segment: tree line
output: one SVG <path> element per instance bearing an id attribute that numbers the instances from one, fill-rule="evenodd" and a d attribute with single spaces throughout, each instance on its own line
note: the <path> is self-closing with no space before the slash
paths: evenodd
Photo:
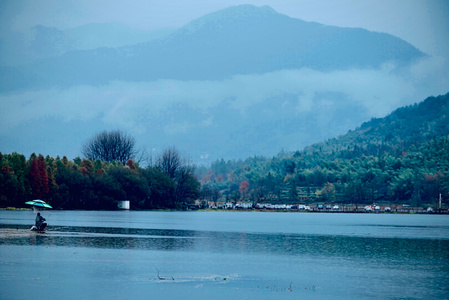
<path id="1" fill-rule="evenodd" d="M 407 150 L 387 152 L 381 144 L 376 155 L 366 155 L 360 153 L 374 151 L 374 146 L 363 148 L 353 147 L 343 150 L 329 152 L 319 151 L 298 151 L 294 153 L 282 153 L 272 158 L 254 157 L 243 160 L 218 160 L 212 164 L 210 168 L 199 168 L 197 172 L 205 191 L 220 191 L 226 201 L 234 202 L 241 201 L 259 203 L 326 203 L 369 204 L 377 203 L 404 204 L 415 206 L 435 206 L 441 193 L 444 202 L 449 202 L 449 136 L 432 139 L 418 147 L 411 147 Z M 214 201 L 213 192 L 205 194 L 209 201 Z"/>
<path id="2" fill-rule="evenodd" d="M 25 207 L 24 202 L 33 199 L 41 199 L 51 204 L 53 208 L 68 209 L 117 209 L 117 200 L 129 200 L 132 209 L 180 209 L 199 197 L 200 189 L 200 184 L 194 175 L 195 167 L 186 161 L 175 148 L 170 148 L 163 151 L 153 164 L 143 168 L 131 158 L 114 160 L 103 160 L 98 157 L 96 159 L 76 157 L 72 162 L 65 157 L 54 157 L 33 154 L 27 159 L 24 155 L 19 153 L 5 154 L 0 153 L 0 207 Z M 129 144 L 123 144 L 129 148 Z"/>

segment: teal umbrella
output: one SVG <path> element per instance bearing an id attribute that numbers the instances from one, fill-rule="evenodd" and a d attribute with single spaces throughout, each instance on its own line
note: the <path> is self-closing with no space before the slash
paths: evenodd
<path id="1" fill-rule="evenodd" d="M 51 206 L 44 201 L 42 200 L 36 199 L 38 200 L 34 200 L 25 202 L 25 204 L 33 205 L 34 206 L 40 208 L 50 208 L 51 210 L 52 206 Z"/>

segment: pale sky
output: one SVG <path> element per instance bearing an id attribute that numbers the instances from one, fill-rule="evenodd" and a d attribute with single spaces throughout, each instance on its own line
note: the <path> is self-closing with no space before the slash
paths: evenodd
<path id="1" fill-rule="evenodd" d="M 1 31 L 9 29 L 20 30 L 39 24 L 63 29 L 91 23 L 119 23 L 137 28 L 150 29 L 179 27 L 198 17 L 230 6 L 242 4 L 268 5 L 281 13 L 308 21 L 312 21 L 328 25 L 333 25 L 345 27 L 359 27 L 374 31 L 390 33 L 405 40 L 428 54 L 449 57 L 449 1 L 445 0 L 220 0 L 216 1 L 204 0 L 165 0 L 161 1 L 139 0 L 0 0 L 0 26 Z"/>

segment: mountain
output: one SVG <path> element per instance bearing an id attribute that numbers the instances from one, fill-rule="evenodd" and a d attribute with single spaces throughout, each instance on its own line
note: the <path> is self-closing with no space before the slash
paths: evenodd
<path id="1" fill-rule="evenodd" d="M 419 103 L 399 108 L 384 118 L 376 118 L 364 123 L 359 127 L 337 138 L 330 139 L 325 142 L 319 143 L 309 146 L 304 149 L 305 153 L 316 151 L 327 152 L 332 152 L 349 150 L 357 148 L 359 153 L 366 155 L 378 155 L 384 151 L 392 153 L 397 152 L 407 151 L 410 146 L 418 147 L 429 140 L 443 136 L 449 136 L 449 93 L 435 97 L 430 97 Z"/>
<path id="2" fill-rule="evenodd" d="M 250 157 L 245 160 L 217 160 L 208 168 L 199 168 L 197 175 L 203 183 L 204 191 L 220 191 L 227 201 L 241 201 L 265 203 L 310 203 L 371 204 L 426 206 L 435 207 L 438 199 L 442 194 L 443 204 L 449 201 L 449 124 L 449 93 L 436 97 L 429 97 L 420 103 L 400 108 L 383 118 L 372 119 L 353 131 L 334 139 L 312 145 L 296 152 L 282 152 L 271 158 L 256 156 Z M 246 189 L 241 193 L 242 181 Z"/>
<path id="3" fill-rule="evenodd" d="M 53 57 L 58 57 L 68 52 L 83 50 L 92 50 L 105 47 L 114 48 L 146 42 L 153 40 L 159 39 L 171 34 L 174 29 L 141 30 L 128 27 L 124 25 L 112 23 L 91 23 L 88 24 L 64 30 L 40 25 L 33 26 L 24 32 L 4 32 L 0 42 L 0 66 L 18 66 Z"/>
<path id="4" fill-rule="evenodd" d="M 193 21 L 167 37 L 131 46 L 68 52 L 60 56 L 45 59 L 15 68 L 0 69 L 1 74 L 12 74 L 0 77 L 0 91 L 28 88 L 38 88 L 56 86 L 64 87 L 81 84 L 95 85 L 108 83 L 115 80 L 126 81 L 149 81 L 161 79 L 192 80 L 222 80 L 238 74 L 258 74 L 280 70 L 308 68 L 327 71 L 355 68 L 378 68 L 386 63 L 393 62 L 399 65 L 409 64 L 426 55 L 401 39 L 387 34 L 367 31 L 362 29 L 342 28 L 303 21 L 280 14 L 269 7 L 257 7 L 250 5 L 243 5 L 229 8 L 203 17 Z"/>
<path id="5" fill-rule="evenodd" d="M 91 50 L 104 47 L 115 48 L 147 42 L 163 38 L 171 34 L 176 29 L 159 29 L 149 30 L 135 29 L 121 24 L 109 23 L 93 23 L 65 30 L 64 29 L 64 34 L 71 40 L 73 41 L 77 50 Z"/>
<path id="6" fill-rule="evenodd" d="M 21 33 L 15 32 L 5 32 L 0 42 L 0 65 L 5 66 L 17 66 L 32 62 L 37 60 L 46 59 L 59 56 L 69 51 L 78 50 L 74 46 L 72 40 L 64 34 L 65 33 L 61 30 L 40 25 L 29 28 L 26 32 Z"/>
<path id="7" fill-rule="evenodd" d="M 39 26 L 25 39 L 27 47 L 17 47 L 17 54 L 22 58 L 29 55 L 22 63 L 6 64 L 3 49 L 0 55 L 3 65 L 0 69 L 0 143 L 3 152 L 42 153 L 53 155 L 67 155 L 70 159 L 80 155 L 81 145 L 98 131 L 120 129 L 133 135 L 139 144 L 155 155 L 166 147 L 175 146 L 192 156 L 194 162 L 207 164 L 219 157 L 227 159 L 258 155 L 271 156 L 283 149 L 289 151 L 340 135 L 374 117 L 384 116 L 395 108 L 411 103 L 435 92 L 428 71 L 420 72 L 428 56 L 406 42 L 391 35 L 354 28 L 340 28 L 291 18 L 265 6 L 241 5 L 205 15 L 172 32 L 161 32 L 152 36 L 115 24 L 91 24 L 74 29 L 64 30 Z M 14 50 L 6 39 L 1 41 L 0 48 Z"/>

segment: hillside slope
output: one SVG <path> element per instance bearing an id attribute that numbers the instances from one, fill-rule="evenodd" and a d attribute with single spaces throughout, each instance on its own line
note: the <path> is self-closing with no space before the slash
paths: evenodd
<path id="1" fill-rule="evenodd" d="M 449 93 L 435 97 L 429 97 L 420 103 L 400 108 L 383 118 L 376 118 L 364 123 L 358 128 L 349 132 L 345 135 L 320 143 L 315 144 L 305 148 L 304 152 L 322 151 L 327 152 L 352 149 L 356 147 L 366 155 L 373 155 L 373 149 L 386 151 L 397 150 L 406 151 L 411 145 L 418 146 L 434 137 L 449 136 Z"/>
<path id="2" fill-rule="evenodd" d="M 430 97 L 418 104 L 397 109 L 385 118 L 375 119 L 365 123 L 359 128 L 343 136 L 310 146 L 303 150 L 292 153 L 283 152 L 272 158 L 252 157 L 242 161 L 231 161 L 217 160 L 209 169 L 203 168 L 198 170 L 198 175 L 201 179 L 207 191 L 221 191 L 226 200 L 280 203 L 336 203 L 367 204 L 378 203 L 434 206 L 441 193 L 443 202 L 449 201 L 449 123 L 447 119 L 449 115 L 449 94 L 436 97 Z"/>

